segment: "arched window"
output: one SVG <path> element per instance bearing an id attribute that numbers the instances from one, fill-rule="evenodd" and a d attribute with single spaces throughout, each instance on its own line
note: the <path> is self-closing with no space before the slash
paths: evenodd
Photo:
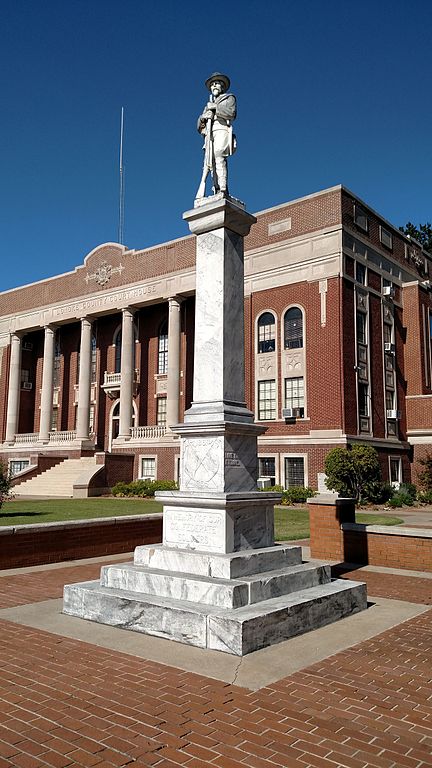
<path id="1" fill-rule="evenodd" d="M 284 348 L 286 349 L 303 348 L 303 315 L 301 309 L 297 307 L 292 307 L 286 311 L 284 318 Z"/>
<path id="2" fill-rule="evenodd" d="M 159 330 L 158 343 L 158 374 L 166 374 L 168 370 L 168 324 L 167 320 L 164 320 L 161 325 Z"/>
<path id="3" fill-rule="evenodd" d="M 270 312 L 265 312 L 258 318 L 258 353 L 272 352 L 275 351 L 275 316 Z"/>

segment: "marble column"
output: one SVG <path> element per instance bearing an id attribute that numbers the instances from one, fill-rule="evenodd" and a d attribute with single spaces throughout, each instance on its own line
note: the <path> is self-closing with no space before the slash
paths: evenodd
<path id="1" fill-rule="evenodd" d="M 55 343 L 55 328 L 46 325 L 45 330 L 43 367 L 42 384 L 39 437 L 39 441 L 44 442 L 49 442 L 49 433 L 51 429 L 53 402 L 54 359 Z"/>
<path id="2" fill-rule="evenodd" d="M 193 399 L 191 407 L 185 412 L 184 423 L 173 427 L 180 436 L 181 470 L 179 491 L 161 492 L 156 495 L 164 505 L 163 542 L 164 546 L 223 554 L 246 549 L 256 549 L 274 546 L 274 505 L 281 495 L 257 491 L 257 437 L 266 429 L 254 423 L 254 417 L 245 402 L 244 345 L 244 237 L 256 219 L 246 211 L 243 204 L 230 197 L 213 196 L 183 215 L 196 239 L 196 297 Z"/>
<path id="3" fill-rule="evenodd" d="M 15 435 L 18 430 L 19 411 L 21 367 L 21 337 L 17 334 L 13 333 L 11 336 L 11 346 L 9 372 L 9 381 L 6 426 L 6 442 L 12 445 L 15 441 Z"/>
<path id="4" fill-rule="evenodd" d="M 167 383 L 167 427 L 178 424 L 179 417 L 180 377 L 180 350 L 181 328 L 181 300 L 176 297 L 170 297 L 169 302 L 168 329 L 168 360 Z"/>
<path id="5" fill-rule="evenodd" d="M 90 320 L 86 318 L 81 318 L 81 332 L 78 395 L 77 417 L 76 428 L 76 438 L 83 440 L 89 440 L 90 401 L 91 379 L 91 351 L 92 325 Z"/>
<path id="6" fill-rule="evenodd" d="M 135 351 L 134 328 L 134 312 L 129 308 L 122 309 L 122 331 L 121 364 L 120 399 L 119 430 L 118 437 L 124 440 L 130 439 L 131 434 L 133 407 L 132 400 L 133 394 Z"/>

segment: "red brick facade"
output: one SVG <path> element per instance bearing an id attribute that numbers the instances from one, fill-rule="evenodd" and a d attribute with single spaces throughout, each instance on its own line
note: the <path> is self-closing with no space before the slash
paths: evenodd
<path id="1" fill-rule="evenodd" d="M 427 282 L 432 273 L 431 261 L 417 246 L 344 188 L 338 187 L 257 214 L 258 221 L 245 241 L 245 400 L 259 419 L 258 381 L 275 382 L 273 417 L 262 422 L 268 429 L 259 442 L 259 457 L 274 459 L 276 482 L 288 484 L 286 457 L 298 457 L 303 462 L 305 483 L 316 488 L 327 452 L 334 446 L 364 441 L 378 448 L 385 478 L 390 479 L 390 458 L 399 463 L 399 481 L 415 478 L 412 461 L 432 447 L 431 295 Z M 16 331 L 22 338 L 21 371 L 28 385 L 21 385 L 17 435 L 39 433 L 44 350 L 44 324 L 56 327 L 56 385 L 52 429 L 63 432 L 75 430 L 81 319 L 84 315 L 93 321 L 92 332 L 96 341 L 96 364 L 94 412 L 94 450 L 133 457 L 133 477 L 141 474 L 140 457 L 156 458 L 156 475 L 162 479 L 177 478 L 178 441 L 171 435 L 117 443 L 113 414 L 118 404 L 118 392 L 103 389 L 105 373 L 116 373 L 116 335 L 122 323 L 122 307 L 128 306 L 134 311 L 136 385 L 134 395 L 134 426 L 157 426 L 159 399 L 166 396 L 166 376 L 158 374 L 159 336 L 163 322 L 168 320 L 168 298 L 177 295 L 181 300 L 179 420 L 192 401 L 194 340 L 194 238 L 187 237 L 149 249 L 132 251 L 113 243 L 96 248 L 73 272 L 0 294 L 0 456 L 4 459 L 27 458 L 36 447 L 23 444 L 5 445 L 9 380 L 10 334 Z M 266 312 L 273 314 L 275 330 L 274 349 L 268 356 L 268 375 L 263 367 L 257 320 Z M 298 306 L 304 322 L 300 351 L 288 348 L 284 334 L 285 312 Z M 302 384 L 302 417 L 284 418 L 291 378 Z M 79 455 L 74 447 L 65 445 L 55 455 Z M 109 263 L 109 279 L 100 281 L 99 269 Z"/>

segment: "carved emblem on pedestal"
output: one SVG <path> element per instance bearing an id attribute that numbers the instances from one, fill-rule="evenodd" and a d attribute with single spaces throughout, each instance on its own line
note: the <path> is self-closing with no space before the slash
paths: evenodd
<path id="1" fill-rule="evenodd" d="M 101 264 L 93 274 L 87 274 L 85 278 L 87 285 L 89 282 L 94 280 L 97 284 L 103 286 L 107 284 L 113 274 L 121 274 L 124 269 L 123 265 L 121 264 L 117 267 L 113 267 L 104 260 Z"/>

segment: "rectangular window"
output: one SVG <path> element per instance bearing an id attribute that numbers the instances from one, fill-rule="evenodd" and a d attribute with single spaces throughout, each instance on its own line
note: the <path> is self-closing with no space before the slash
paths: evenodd
<path id="1" fill-rule="evenodd" d="M 368 385 L 360 382 L 358 384 L 358 401 L 359 415 L 365 417 L 369 416 L 368 393 Z"/>
<path id="2" fill-rule="evenodd" d="M 381 226 L 380 227 L 380 240 L 383 245 L 387 248 L 392 250 L 393 244 L 392 237 L 392 233 L 388 230 Z"/>
<path id="3" fill-rule="evenodd" d="M 264 324 L 263 322 L 258 324 L 258 349 L 259 353 L 274 352 L 275 350 L 275 323 L 270 321 Z M 266 313 L 265 318 L 268 313 Z"/>
<path id="4" fill-rule="evenodd" d="M 57 431 L 58 429 L 58 409 L 59 408 L 55 407 L 52 409 L 51 424 L 51 431 Z"/>
<path id="5" fill-rule="evenodd" d="M 303 377 L 296 377 L 294 378 L 289 378 L 285 379 L 285 408 L 289 408 L 297 411 L 297 418 L 304 418 L 304 381 Z"/>
<path id="6" fill-rule="evenodd" d="M 305 479 L 304 476 L 304 457 L 285 457 L 285 487 L 288 488 L 294 486 L 304 486 Z"/>
<path id="7" fill-rule="evenodd" d="M 156 459 L 153 457 L 141 457 L 141 465 L 140 469 L 141 469 L 140 479 L 156 480 Z"/>
<path id="8" fill-rule="evenodd" d="M 276 484 L 275 461 L 275 457 L 258 457 L 259 474 L 259 478 L 270 478 L 270 485 L 273 486 Z"/>
<path id="9" fill-rule="evenodd" d="M 167 374 L 168 368 L 168 334 L 163 334 L 159 336 L 158 364 L 158 374 Z"/>
<path id="10" fill-rule="evenodd" d="M 157 400 L 157 425 L 162 427 L 166 427 L 167 419 L 167 397 L 159 397 Z"/>
<path id="11" fill-rule="evenodd" d="M 392 343 L 392 325 L 388 324 L 389 323 L 384 323 L 384 328 L 383 333 L 384 339 L 384 343 Z"/>
<path id="12" fill-rule="evenodd" d="M 258 420 L 276 420 L 276 384 L 275 380 L 258 381 Z"/>
<path id="13" fill-rule="evenodd" d="M 401 481 L 401 459 L 398 457 L 390 457 L 390 482 L 393 487 L 397 489 L 400 485 Z"/>
<path id="14" fill-rule="evenodd" d="M 357 311 L 356 316 L 357 340 L 358 343 L 363 344 L 367 344 L 366 327 L 366 314 L 360 311 Z"/>
<path id="15" fill-rule="evenodd" d="M 367 233 L 369 230 L 369 222 L 367 214 L 361 206 L 355 203 L 354 214 L 354 220 L 356 225 L 362 230 Z"/>
<path id="16" fill-rule="evenodd" d="M 10 460 L 9 465 L 9 472 L 12 477 L 16 475 L 25 469 L 29 467 L 31 461 L 27 460 Z"/>
<path id="17" fill-rule="evenodd" d="M 356 281 L 362 284 L 362 285 L 366 285 L 366 266 L 358 262 L 356 262 Z"/>
<path id="18" fill-rule="evenodd" d="M 89 433 L 92 434 L 94 433 L 95 423 L 95 407 L 92 403 L 90 406 L 89 413 Z"/>
<path id="19" fill-rule="evenodd" d="M 394 410 L 394 391 L 390 390 L 386 390 L 386 409 L 389 410 Z"/>

